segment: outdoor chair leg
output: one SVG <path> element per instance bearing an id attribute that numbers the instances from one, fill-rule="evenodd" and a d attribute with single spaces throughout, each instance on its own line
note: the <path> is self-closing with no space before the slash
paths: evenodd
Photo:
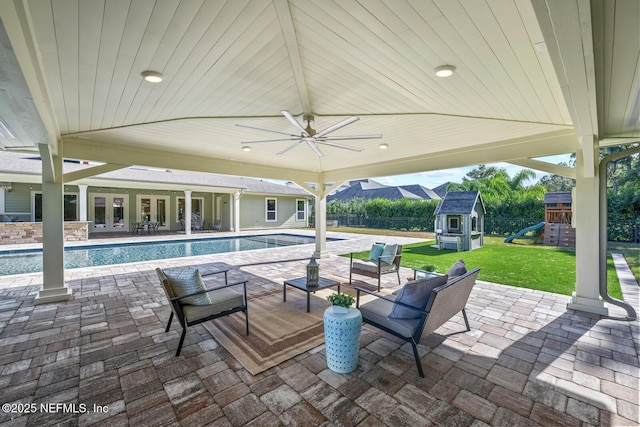
<path id="1" fill-rule="evenodd" d="M 422 367 L 418 352 L 417 345 L 414 339 L 412 337 L 411 342 L 411 343 L 413 350 L 414 356 L 417 368 L 420 378 L 424 378 L 423 370 Z"/>
<path id="2" fill-rule="evenodd" d="M 178 347 L 176 352 L 176 356 L 177 358 L 180 354 L 181 350 L 186 334 L 186 327 L 184 327 L 182 332 Z"/>
<path id="3" fill-rule="evenodd" d="M 467 330 L 468 331 L 470 331 L 470 326 L 466 312 L 466 310 L 464 309 L 462 309 L 462 312 L 464 319 Z"/>
<path id="4" fill-rule="evenodd" d="M 170 328 L 174 314 L 173 311 L 170 314 L 170 316 L 166 327 L 165 332 L 168 332 Z"/>
<path id="5" fill-rule="evenodd" d="M 249 327 L 248 310 L 248 306 L 245 310 L 245 314 L 246 332 L 247 337 L 249 334 Z"/>

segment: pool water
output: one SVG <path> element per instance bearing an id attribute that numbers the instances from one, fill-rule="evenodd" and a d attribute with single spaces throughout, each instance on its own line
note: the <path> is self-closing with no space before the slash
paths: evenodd
<path id="1" fill-rule="evenodd" d="M 161 259 L 167 259 L 232 252 L 315 243 L 315 237 L 287 234 L 270 234 L 238 237 L 223 237 L 192 240 L 143 242 L 137 243 L 98 245 L 65 248 L 64 259 L 64 265 L 66 269 L 129 263 Z M 42 250 L 37 250 L 0 251 L 0 276 L 38 272 L 42 272 Z"/>

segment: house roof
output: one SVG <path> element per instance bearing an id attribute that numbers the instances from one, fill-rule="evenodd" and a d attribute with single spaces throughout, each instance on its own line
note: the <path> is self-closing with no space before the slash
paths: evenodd
<path id="1" fill-rule="evenodd" d="M 440 197 L 432 190 L 420 185 L 389 186 L 370 179 L 358 180 L 350 181 L 346 188 L 327 196 L 327 201 L 337 200 L 344 201 L 348 201 L 357 198 L 365 200 L 380 198 L 386 199 L 394 201 L 402 199 L 421 200 L 440 199 Z"/>
<path id="2" fill-rule="evenodd" d="M 481 212 L 485 213 L 484 203 L 483 202 L 480 193 L 477 191 L 451 191 L 446 193 L 445 197 L 438 205 L 435 211 L 435 215 L 446 214 L 468 214 L 472 213 L 478 201 L 481 203 Z"/>
<path id="3" fill-rule="evenodd" d="M 276 195 L 288 195 L 310 197 L 309 193 L 297 186 L 280 185 L 269 181 L 246 177 L 176 170 L 162 170 L 132 167 L 95 175 L 70 184 L 85 183 L 89 185 L 103 186 L 107 184 L 111 186 L 144 187 L 175 189 L 179 187 L 186 189 L 212 190 L 232 192 L 241 190 L 245 193 Z M 21 153 L 0 152 L 0 180 L 7 181 L 21 182 L 29 177 L 31 182 L 40 180 L 42 166 L 40 156 Z M 97 165 L 67 161 L 63 163 L 63 174 L 91 169 Z"/>
<path id="4" fill-rule="evenodd" d="M 572 192 L 546 192 L 544 198 L 544 203 L 572 203 Z"/>
<path id="5" fill-rule="evenodd" d="M 440 198 L 444 198 L 444 197 L 447 192 L 447 188 L 453 183 L 448 181 L 434 188 L 433 190 Z"/>
<path id="6" fill-rule="evenodd" d="M 425 200 L 438 200 L 442 198 L 433 190 L 418 184 L 414 184 L 412 185 L 403 185 L 399 187 L 402 189 L 408 191 L 420 197 Z"/>

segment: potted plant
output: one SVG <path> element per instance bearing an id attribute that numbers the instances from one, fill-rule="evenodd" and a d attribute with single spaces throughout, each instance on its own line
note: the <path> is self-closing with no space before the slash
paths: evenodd
<path id="1" fill-rule="evenodd" d="M 334 293 L 328 296 L 327 295 L 327 300 L 332 303 L 333 307 L 332 308 L 334 313 L 337 314 L 343 313 L 345 314 L 349 312 L 349 307 L 356 301 L 351 295 L 339 293 Z"/>

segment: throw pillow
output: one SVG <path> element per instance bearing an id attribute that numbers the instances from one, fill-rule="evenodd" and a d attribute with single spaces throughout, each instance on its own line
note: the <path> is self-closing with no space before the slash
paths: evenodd
<path id="1" fill-rule="evenodd" d="M 175 296 L 178 297 L 200 291 L 205 290 L 206 288 L 198 269 L 188 268 L 174 268 L 176 269 L 165 270 L 164 272 L 170 283 L 173 289 Z M 212 303 L 208 293 L 203 293 L 179 300 L 181 304 L 196 305 L 208 305 Z"/>
<path id="2" fill-rule="evenodd" d="M 460 259 L 454 263 L 450 268 L 446 274 L 450 277 L 455 277 L 466 273 L 467 271 L 466 265 L 462 259 Z"/>
<path id="3" fill-rule="evenodd" d="M 376 243 L 372 245 L 370 252 L 369 260 L 377 263 L 378 259 L 383 252 L 385 245 L 381 243 Z"/>
<path id="4" fill-rule="evenodd" d="M 392 264 L 396 254 L 397 250 L 397 244 L 387 244 L 389 245 L 385 245 L 384 249 L 381 255 L 380 256 L 380 260 L 385 263 L 389 265 Z"/>
<path id="5" fill-rule="evenodd" d="M 403 303 L 424 310 L 428 303 L 433 290 L 439 286 L 444 285 L 447 281 L 448 277 L 445 275 L 424 279 L 415 280 L 406 284 L 397 295 L 395 301 Z M 420 318 L 421 314 L 419 312 L 397 304 L 394 304 L 393 308 L 388 317 L 398 319 L 411 319 Z"/>

